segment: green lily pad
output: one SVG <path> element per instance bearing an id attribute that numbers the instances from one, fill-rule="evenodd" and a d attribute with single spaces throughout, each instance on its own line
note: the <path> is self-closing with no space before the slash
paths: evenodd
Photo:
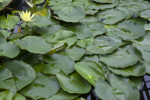
<path id="1" fill-rule="evenodd" d="M 109 10 L 105 10 L 99 13 L 98 12 L 98 16 L 97 14 L 99 20 L 103 19 L 105 21 L 102 21 L 102 23 L 110 25 L 118 23 L 118 22 L 123 20 L 126 16 L 126 15 L 123 11 L 116 9 L 111 9 Z"/>
<path id="2" fill-rule="evenodd" d="M 62 20 L 68 22 L 78 22 L 85 17 L 85 11 L 82 7 L 76 6 L 71 6 L 69 7 L 65 7 L 61 9 L 58 13 L 58 17 Z"/>
<path id="3" fill-rule="evenodd" d="M 88 23 L 88 25 L 87 23 L 88 27 L 91 31 L 94 37 L 98 35 L 101 35 L 105 33 L 106 31 L 105 27 L 101 24 L 99 23 Z"/>
<path id="4" fill-rule="evenodd" d="M 7 18 L 3 15 L 4 16 L 0 16 L 0 26 L 1 28 L 9 30 L 15 28 L 16 24 L 20 21 L 19 18 L 20 17 L 16 17 L 18 16 L 8 14 L 7 17 Z M 7 1 L 9 0 L 5 0 Z M 0 2 L 0 4 L 1 4 L 1 3 Z"/>
<path id="5" fill-rule="evenodd" d="M 50 4 L 48 5 L 52 7 L 50 8 L 55 11 L 59 11 L 65 7 L 71 6 L 72 0 L 51 0 Z"/>
<path id="6" fill-rule="evenodd" d="M 52 36 L 53 37 L 49 40 L 47 40 L 53 44 L 53 45 L 57 46 L 61 45 L 65 43 L 67 43 L 69 48 L 71 46 L 76 42 L 77 39 L 76 34 L 72 31 L 65 30 L 61 30 L 57 32 Z"/>
<path id="7" fill-rule="evenodd" d="M 148 62 L 144 62 L 144 63 L 146 67 L 146 73 L 149 74 L 150 74 L 150 63 Z"/>
<path id="8" fill-rule="evenodd" d="M 119 48 L 119 45 L 120 47 L 123 43 L 121 39 L 120 38 L 105 36 L 98 36 L 100 37 L 96 37 L 95 40 L 94 45 L 88 45 L 86 49 L 87 51 L 93 54 L 106 54 L 111 53 L 115 50 Z"/>
<path id="9" fill-rule="evenodd" d="M 5 37 L 2 33 L 1 31 L 0 33 L 0 43 L 2 43 L 6 42 L 6 38 Z"/>
<path id="10" fill-rule="evenodd" d="M 150 10 L 146 10 L 140 13 L 140 17 L 144 18 L 150 21 Z"/>
<path id="11" fill-rule="evenodd" d="M 87 45 L 92 45 L 94 42 L 94 38 L 92 37 L 93 38 L 88 38 L 80 40 L 77 40 L 76 44 L 81 47 L 84 48 L 86 48 Z"/>
<path id="12" fill-rule="evenodd" d="M 69 57 L 75 61 L 81 60 L 79 59 L 86 53 L 85 49 L 77 47 L 78 46 L 74 46 L 68 49 L 64 49 L 66 50 L 60 54 L 63 54 Z"/>
<path id="13" fill-rule="evenodd" d="M 32 80 L 34 80 L 36 76 L 35 72 L 31 66 L 27 64 L 22 61 L 10 61 L 4 64 L 4 66 L 12 72 L 13 79 L 15 84 L 14 85 L 16 90 L 19 90 L 26 86 L 32 82 L 34 81 Z"/>
<path id="14" fill-rule="evenodd" d="M 72 25 L 70 29 L 71 30 L 75 33 L 78 39 L 85 39 L 93 36 L 93 33 L 92 32 L 87 25 L 88 24 L 75 24 L 77 25 Z"/>
<path id="15" fill-rule="evenodd" d="M 36 80 L 35 78 L 34 82 L 27 86 L 23 89 L 21 90 L 21 94 L 22 92 L 25 96 L 30 97 L 37 100 L 38 99 L 42 98 L 46 98 L 50 97 L 54 95 L 58 92 L 59 88 L 59 85 L 57 80 L 55 76 L 50 76 L 44 75 L 40 73 L 37 73 Z"/>
<path id="16" fill-rule="evenodd" d="M 63 90 L 68 92 L 69 93 L 76 93 L 81 94 L 88 93 L 91 89 L 91 84 L 89 83 L 76 72 L 73 73 L 67 76 L 65 73 L 61 72 L 60 73 L 56 75 L 59 82 L 60 86 Z"/>
<path id="17" fill-rule="evenodd" d="M 15 82 L 13 78 L 12 72 L 10 70 L 3 66 L 0 66 L 0 89 L 8 89 L 6 90 L 12 89 L 15 84 Z"/>
<path id="18" fill-rule="evenodd" d="M 135 47 L 128 45 L 122 48 L 120 48 L 116 51 L 111 54 L 107 55 L 100 56 L 100 61 L 104 63 L 108 66 L 112 67 L 113 68 L 125 68 L 133 65 L 137 63 L 141 58 L 141 56 L 139 52 Z"/>
<path id="19" fill-rule="evenodd" d="M 62 90 L 61 89 L 58 93 L 51 97 L 46 99 L 47 100 L 71 100 L 76 98 L 80 95 L 78 94 L 73 94 L 66 92 Z"/>
<path id="20" fill-rule="evenodd" d="M 114 3 L 119 0 L 92 0 L 97 2 L 100 3 Z"/>
<path id="21" fill-rule="evenodd" d="M 150 62 L 150 57 L 149 59 L 150 53 L 150 36 L 149 32 L 147 32 L 144 37 L 136 41 L 135 40 L 133 45 L 142 53 L 142 55 L 143 59 L 148 62 Z"/>
<path id="22" fill-rule="evenodd" d="M 108 69 L 112 72 L 118 75 L 125 76 L 123 77 L 134 76 L 142 76 L 146 74 L 146 66 L 142 63 L 137 63 L 137 64 L 126 68 L 122 68 L 124 69 L 120 68 L 118 69 L 109 67 Z"/>
<path id="23" fill-rule="evenodd" d="M 25 24 L 28 24 L 29 27 L 45 27 L 51 24 L 52 24 L 50 17 L 51 15 L 50 10 L 46 8 L 38 8 L 33 10 L 38 10 L 34 12 L 35 14 L 34 18 L 33 16 L 34 21 L 31 21 Z"/>
<path id="24" fill-rule="evenodd" d="M 142 78 L 140 77 L 130 77 L 130 79 L 137 88 L 139 91 L 141 89 L 142 83 Z"/>
<path id="25" fill-rule="evenodd" d="M 0 0 L 0 12 L 2 10 L 14 0 Z"/>
<path id="26" fill-rule="evenodd" d="M 121 30 L 127 34 L 123 34 L 122 34 L 125 38 L 125 35 L 126 35 L 126 38 L 131 39 L 136 39 L 144 35 L 145 34 L 145 30 L 143 25 L 135 20 L 125 20 L 127 21 L 123 21 L 123 22 L 118 24 L 117 27 Z M 121 36 L 121 35 L 120 36 L 121 38 L 125 39 L 122 37 Z"/>
<path id="27" fill-rule="evenodd" d="M 113 92 L 113 88 L 105 81 L 101 79 L 95 83 L 95 92 L 98 97 L 104 100 L 119 100 L 114 94 Z"/>
<path id="28" fill-rule="evenodd" d="M 110 83 L 109 85 L 106 81 L 102 80 L 98 80 L 100 81 L 96 82 L 95 87 L 95 91 L 98 97 L 104 100 L 134 100 L 132 99 L 136 100 L 139 100 L 140 97 L 138 89 L 134 86 L 136 85 L 131 84 L 131 80 L 130 80 L 127 78 L 120 77 L 113 74 L 112 73 L 109 77 L 109 83 Z"/>
<path id="29" fill-rule="evenodd" d="M 2 91 L 4 92 L 0 92 L 0 100 L 13 100 L 11 99 L 16 100 L 26 100 L 26 98 L 22 95 L 18 93 L 17 92 L 14 97 L 14 94 L 15 93 L 8 91 Z"/>
<path id="30" fill-rule="evenodd" d="M 58 68 L 60 72 L 61 69 L 65 74 L 69 75 L 68 74 L 74 71 L 74 67 L 73 67 L 75 63 L 74 62 L 73 60 L 66 56 L 58 54 L 53 54 L 55 55 L 43 56 L 42 59 L 43 61 L 51 65 L 49 65 L 50 70 L 52 68 L 53 69 L 57 69 L 58 70 Z M 56 72 L 57 72 L 58 72 L 57 70 Z M 56 73 L 54 73 L 56 74 L 58 73 Z"/>
<path id="31" fill-rule="evenodd" d="M 14 40 L 14 43 L 20 47 L 22 49 L 24 49 L 30 52 L 35 53 L 44 54 L 50 51 L 51 49 L 51 45 L 49 44 L 43 39 L 39 37 L 35 36 L 28 36 L 24 37 L 24 38 L 20 40 L 21 39 Z"/>
<path id="32" fill-rule="evenodd" d="M 7 57 L 12 58 L 16 57 L 19 53 L 20 51 L 19 47 L 18 47 L 12 42 L 5 42 L 3 43 L 0 44 L 0 49 L 1 53 L 0 51 L 0 56 L 4 56 Z"/>
<path id="33" fill-rule="evenodd" d="M 119 98 L 119 100 L 123 100 L 121 99 L 126 100 L 134 100 L 132 99 L 137 100 L 141 99 L 140 98 L 139 91 L 135 86 L 136 85 L 133 85 L 132 81 L 130 79 L 118 76 L 114 74 L 110 74 L 108 78 L 109 82 L 113 88 L 114 92 L 113 90 L 114 94 L 118 97 L 116 98 Z"/>
<path id="34" fill-rule="evenodd" d="M 6 40 L 11 34 L 11 32 L 6 30 L 0 30 L 0 35 L 2 33 Z"/>
<path id="35" fill-rule="evenodd" d="M 88 8 L 94 10 L 99 11 L 97 10 L 102 10 L 109 9 L 113 8 L 117 6 L 117 3 L 109 4 L 105 4 L 95 3 L 95 2 L 91 4 Z"/>
<path id="36" fill-rule="evenodd" d="M 105 78 L 102 68 L 96 63 L 92 61 L 81 61 L 83 62 L 79 62 L 74 65 L 75 70 L 83 77 L 93 85 L 95 84 L 95 81 L 96 83 L 99 79 L 103 79 L 104 81 Z"/>
<path id="37" fill-rule="evenodd" d="M 99 63 L 99 56 L 97 55 L 87 55 L 83 57 L 82 60 L 83 61 L 92 61 L 97 63 L 98 65 Z"/>

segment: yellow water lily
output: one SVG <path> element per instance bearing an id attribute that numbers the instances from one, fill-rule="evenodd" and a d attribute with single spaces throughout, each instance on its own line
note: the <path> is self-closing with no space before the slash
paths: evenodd
<path id="1" fill-rule="evenodd" d="M 31 16 L 31 12 L 26 10 L 25 12 L 23 11 L 19 14 L 21 19 L 25 22 L 33 21 L 36 20 L 31 18 L 33 18 L 35 14 L 32 14 Z"/>

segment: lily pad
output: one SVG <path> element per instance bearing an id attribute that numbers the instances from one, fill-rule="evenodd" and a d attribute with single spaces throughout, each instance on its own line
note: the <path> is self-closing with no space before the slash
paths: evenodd
<path id="1" fill-rule="evenodd" d="M 96 83 L 99 79 L 103 79 L 104 81 L 105 78 L 102 68 L 96 63 L 92 61 L 84 61 L 76 63 L 74 67 L 77 72 L 88 81 L 93 85 L 95 84 L 95 81 Z"/>
<path id="2" fill-rule="evenodd" d="M 120 48 L 116 51 L 111 54 L 107 55 L 100 56 L 100 61 L 104 63 L 108 66 L 114 68 L 125 68 L 133 65 L 137 63 L 141 58 L 141 56 L 139 52 L 135 47 L 129 45 L 122 48 Z"/>
<path id="3" fill-rule="evenodd" d="M 20 51 L 19 47 L 18 47 L 12 42 L 5 42 L 3 43 L 0 44 L 0 49 L 1 53 L 0 51 L 0 56 L 4 56 L 7 57 L 12 58 L 16 57 L 19 53 Z"/>
<path id="4" fill-rule="evenodd" d="M 93 36 L 93 33 L 92 32 L 86 24 L 75 24 L 77 25 L 72 25 L 70 29 L 71 30 L 75 33 L 78 39 L 85 39 Z"/>
<path id="5" fill-rule="evenodd" d="M 15 93 L 8 91 L 2 91 L 4 92 L 0 92 L 0 99 L 3 100 L 13 100 L 11 99 L 16 100 L 26 100 L 26 98 L 22 95 L 18 93 L 17 92 L 14 97 L 14 94 Z"/>
<path id="6" fill-rule="evenodd" d="M 0 12 L 2 10 L 14 0 L 1 0 L 0 5 Z"/>
<path id="7" fill-rule="evenodd" d="M 81 7 L 77 6 L 74 6 L 70 7 L 65 7 L 61 9 L 58 13 L 59 18 L 64 21 L 69 22 L 78 22 L 85 17 L 85 10 Z"/>
<path id="8" fill-rule="evenodd" d="M 139 92 L 137 88 L 132 84 L 130 84 L 131 82 L 132 81 L 127 78 L 120 77 L 113 74 L 112 73 L 109 77 L 109 82 L 110 84 L 107 83 L 107 82 L 103 80 L 99 80 L 95 85 L 95 91 L 99 98 L 103 99 L 104 100 L 110 100 L 108 99 L 113 100 L 134 100 L 132 99 L 136 100 L 139 100 L 140 96 L 139 98 Z"/>
<path id="9" fill-rule="evenodd" d="M 148 62 L 150 62 L 150 57 L 149 59 L 150 53 L 150 35 L 148 31 L 145 36 L 142 38 L 136 41 L 135 40 L 133 45 L 134 45 L 142 54 L 143 59 Z"/>
<path id="10" fill-rule="evenodd" d="M 81 60 L 79 59 L 86 53 L 85 49 L 77 47 L 78 46 L 73 46 L 72 48 L 66 49 L 65 50 L 65 51 L 60 54 L 63 54 L 69 57 L 75 61 Z"/>
<path id="11" fill-rule="evenodd" d="M 149 74 L 150 74 L 150 63 L 148 62 L 144 62 L 144 63 L 146 67 L 146 73 Z"/>
<path id="12" fill-rule="evenodd" d="M 119 0 L 93 0 L 99 3 L 114 3 Z"/>
<path id="13" fill-rule="evenodd" d="M 74 67 L 73 67 L 75 63 L 74 62 L 73 60 L 66 56 L 58 54 L 53 54 L 55 55 L 43 56 L 42 59 L 43 61 L 51 65 L 48 67 L 53 67 L 53 68 L 58 70 L 59 68 L 59 72 L 61 69 L 65 74 L 69 75 L 68 74 L 74 71 Z"/>
<path id="14" fill-rule="evenodd" d="M 20 17 L 16 17 L 18 16 L 8 14 L 7 17 L 7 18 L 3 15 L 4 16 L 0 16 L 0 26 L 1 28 L 9 30 L 15 28 L 15 25 L 20 21 L 19 18 Z M 8 1 L 10 0 L 5 0 Z M 0 2 L 0 4 L 1 4 L 1 3 Z"/>
<path id="15" fill-rule="evenodd" d="M 142 63 L 136 63 L 138 64 L 125 68 L 121 69 L 121 68 L 118 69 L 109 67 L 108 69 L 112 72 L 118 75 L 125 76 L 123 77 L 136 76 L 142 76 L 146 74 L 146 66 Z"/>
<path id="16" fill-rule="evenodd" d="M 61 89 L 58 93 L 51 97 L 46 99 L 47 100 L 66 100 L 70 99 L 70 100 L 74 99 L 80 95 L 78 94 L 73 94 L 66 92 L 62 90 Z"/>
<path id="17" fill-rule="evenodd" d="M 86 49 L 87 51 L 93 54 L 106 54 L 111 53 L 115 50 L 119 48 L 119 45 L 120 47 L 123 43 L 121 39 L 120 38 L 105 36 L 98 36 L 100 37 L 96 37 L 95 40 L 94 45 L 88 45 Z"/>
<path id="18" fill-rule="evenodd" d="M 76 34 L 72 31 L 65 30 L 61 30 L 57 32 L 56 32 L 50 40 L 47 40 L 53 44 L 53 45 L 57 46 L 61 45 L 65 43 L 67 43 L 69 48 L 71 46 L 76 42 L 77 39 Z"/>
<path id="19" fill-rule="evenodd" d="M 4 64 L 4 66 L 12 72 L 12 74 L 14 81 L 15 84 L 14 85 L 16 90 L 20 90 L 21 89 L 32 82 L 34 81 L 32 80 L 34 80 L 36 76 L 35 72 L 31 66 L 27 64 L 22 61 L 10 61 Z"/>
<path id="20" fill-rule="evenodd" d="M 97 14 L 99 20 L 103 20 L 102 19 L 105 21 L 102 21 L 102 23 L 110 25 L 118 23 L 118 22 L 123 20 L 126 16 L 126 15 L 123 11 L 116 9 L 112 9 L 108 10 L 105 10 L 99 13 L 98 12 L 98 16 Z"/>
<path id="21" fill-rule="evenodd" d="M 68 92 L 69 93 L 76 93 L 81 94 L 88 93 L 89 92 L 91 88 L 91 84 L 89 83 L 76 72 L 72 73 L 71 73 L 68 77 L 65 73 L 61 72 L 60 73 L 56 75 L 59 82 L 60 86 L 63 90 Z"/>
<path id="22" fill-rule="evenodd" d="M 49 44 L 43 39 L 39 37 L 35 36 L 28 36 L 24 37 L 24 38 L 20 40 L 21 39 L 14 40 L 14 43 L 20 47 L 22 49 L 28 50 L 30 52 L 35 53 L 44 54 L 50 51 L 51 47 L 51 45 Z"/>
<path id="23" fill-rule="evenodd" d="M 36 78 L 33 83 L 27 86 L 23 89 L 21 90 L 21 94 L 22 92 L 25 96 L 30 97 L 34 99 L 46 98 L 50 97 L 54 95 L 58 92 L 59 89 L 59 85 L 57 80 L 55 76 L 50 76 L 44 75 L 40 73 L 37 73 Z"/>

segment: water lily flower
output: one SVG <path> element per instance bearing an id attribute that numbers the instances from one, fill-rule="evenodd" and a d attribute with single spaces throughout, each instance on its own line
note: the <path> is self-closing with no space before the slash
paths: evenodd
<path id="1" fill-rule="evenodd" d="M 33 21 L 36 20 L 31 18 L 33 18 L 35 14 L 32 14 L 31 16 L 31 12 L 26 10 L 25 12 L 23 11 L 19 14 L 21 19 L 25 22 Z"/>

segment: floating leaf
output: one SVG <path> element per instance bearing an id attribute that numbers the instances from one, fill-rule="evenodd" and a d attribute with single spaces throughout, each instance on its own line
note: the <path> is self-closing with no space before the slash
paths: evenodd
<path id="1" fill-rule="evenodd" d="M 144 37 L 136 41 L 135 40 L 133 45 L 139 50 L 140 50 L 140 51 L 142 54 L 143 59 L 148 62 L 150 62 L 150 57 L 149 59 L 150 53 L 150 36 L 149 32 L 147 32 Z"/>
<path id="2" fill-rule="evenodd" d="M 99 81 L 95 83 L 95 92 L 98 97 L 104 100 L 120 100 L 114 95 L 113 91 L 113 87 L 112 89 L 111 86 L 105 81 L 101 79 Z M 109 96 L 108 97 L 108 95 L 109 95 Z"/>
<path id="3" fill-rule="evenodd" d="M 74 94 L 68 93 L 62 90 L 61 89 L 58 93 L 51 97 L 46 99 L 47 100 L 66 100 L 70 99 L 71 100 L 79 96 L 79 94 Z"/>
<path id="4" fill-rule="evenodd" d="M 119 100 L 123 100 L 121 99 L 126 100 L 134 100 L 132 99 L 136 100 L 139 100 L 140 96 L 139 94 L 139 90 L 134 86 L 136 85 L 130 84 L 133 82 L 127 78 L 125 78 L 112 74 L 110 74 L 108 79 L 109 81 L 109 82 L 113 88 L 113 90 L 114 94 L 118 97 L 116 98 L 119 98 Z"/>
<path id="5" fill-rule="evenodd" d="M 32 82 L 34 81 L 32 80 L 34 80 L 36 76 L 35 72 L 31 66 L 27 64 L 22 61 L 10 61 L 4 64 L 4 66 L 12 72 L 12 74 L 15 84 L 15 88 L 18 90 L 22 89 L 24 87 Z"/>
<path id="6" fill-rule="evenodd" d="M 150 74 L 150 63 L 148 62 L 144 62 L 144 63 L 146 67 L 146 73 L 149 74 Z"/>
<path id="7" fill-rule="evenodd" d="M 95 40 L 94 45 L 88 45 L 86 49 L 88 52 L 95 54 L 106 54 L 110 53 L 119 48 L 119 45 L 120 47 L 123 43 L 121 39 L 120 38 L 105 36 L 98 36 L 100 37 L 96 37 Z"/>
<path id="8" fill-rule="evenodd" d="M 33 36 L 28 36 L 24 37 L 24 38 L 20 40 L 21 39 L 14 40 L 14 43 L 20 47 L 22 49 L 28 50 L 30 52 L 35 53 L 44 54 L 50 51 L 51 47 L 51 45 L 49 44 L 43 39 L 39 37 Z"/>
<path id="9" fill-rule="evenodd" d="M 82 7 L 74 6 L 72 7 L 65 7 L 61 9 L 58 13 L 59 18 L 64 21 L 69 22 L 78 22 L 85 17 L 85 11 Z"/>
<path id="10" fill-rule="evenodd" d="M 92 45 L 94 42 L 94 38 L 85 38 L 87 39 L 77 40 L 77 45 L 83 48 L 86 48 L 87 45 Z"/>
<path id="11" fill-rule="evenodd" d="M 50 19 L 51 13 L 49 12 L 51 11 L 46 8 L 42 8 L 38 9 L 38 8 L 36 9 L 39 10 L 34 12 L 35 14 L 34 18 L 35 20 L 28 23 L 29 27 L 36 27 L 34 26 L 41 27 L 45 27 L 51 24 L 52 23 Z M 36 0 L 36 1 L 37 1 L 38 0 Z"/>
<path id="12" fill-rule="evenodd" d="M 101 24 L 99 23 L 88 23 L 88 27 L 91 31 L 94 37 L 98 35 L 101 35 L 105 33 L 106 31 L 105 27 Z"/>
<path id="13" fill-rule="evenodd" d="M 90 30 L 86 24 L 75 24 L 77 25 L 73 25 L 72 24 L 71 29 L 76 35 L 78 39 L 84 39 L 90 37 L 94 36 L 93 35 L 92 31 Z"/>
<path id="14" fill-rule="evenodd" d="M 99 63 L 99 56 L 97 55 L 87 55 L 83 57 L 82 61 L 92 61 L 97 63 L 98 65 Z"/>
<path id="15" fill-rule="evenodd" d="M 50 76 L 44 75 L 40 73 L 37 73 L 36 79 L 35 79 L 33 83 L 27 86 L 21 90 L 21 94 L 22 92 L 25 96 L 30 97 L 34 99 L 46 98 L 50 97 L 54 95 L 58 92 L 59 88 L 59 85 L 55 76 Z"/>
<path id="16" fill-rule="evenodd" d="M 75 33 L 71 31 L 63 30 L 59 30 L 61 31 L 56 32 L 50 40 L 47 41 L 49 41 L 54 45 L 58 46 L 62 44 L 67 43 L 69 47 L 71 46 L 76 42 L 77 38 Z"/>
<path id="17" fill-rule="evenodd" d="M 8 91 L 2 91 L 4 92 L 0 92 L 0 99 L 3 100 L 13 100 L 11 99 L 16 100 L 26 100 L 26 98 L 22 95 L 18 93 L 17 92 L 14 97 L 14 94 L 15 93 Z"/>
<path id="18" fill-rule="evenodd" d="M 82 48 L 80 48 L 76 46 L 72 46 L 74 47 L 67 49 L 66 48 L 64 52 L 61 53 L 69 57 L 75 61 L 81 60 L 79 59 L 87 52 Z"/>
<path id="19" fill-rule="evenodd" d="M 104 74 L 102 69 L 97 63 L 90 61 L 84 61 L 76 63 L 74 67 L 77 72 L 88 81 L 93 85 L 95 84 L 95 81 L 96 83 L 99 79 L 103 79 L 104 80 L 105 79 Z"/>
<path id="20" fill-rule="evenodd" d="M 113 100 L 134 100 L 132 99 L 137 100 L 139 100 L 139 92 L 137 88 L 133 85 L 129 84 L 132 82 L 127 78 L 125 78 L 117 76 L 113 74 L 112 73 L 109 77 L 109 81 L 110 85 L 106 82 L 103 80 L 99 80 L 95 85 L 95 91 L 99 98 L 103 99 L 104 100 L 110 100 L 108 99 Z"/>
<path id="21" fill-rule="evenodd" d="M 13 88 L 13 87 L 15 84 L 12 73 L 10 70 L 3 66 L 0 66 L 0 89 L 8 89 L 8 90 L 12 88 Z"/>
<path id="22" fill-rule="evenodd" d="M 101 23 L 112 25 L 112 24 L 116 24 L 118 22 L 123 20 L 126 16 L 126 15 L 123 11 L 116 9 L 113 9 L 109 10 L 105 10 L 99 13 L 98 14 L 98 19 L 101 20 L 103 19 L 104 21 Z"/>
<path id="23" fill-rule="evenodd" d="M 121 23 L 120 23 L 117 25 L 118 28 L 123 31 L 121 34 L 117 34 L 120 35 L 120 37 L 124 39 L 123 37 L 126 37 L 126 39 L 136 39 L 142 36 L 145 34 L 145 29 L 144 29 L 144 26 L 140 23 L 138 21 L 135 20 L 127 20 Z M 125 32 L 126 34 L 122 34 L 123 33 Z M 121 35 L 122 34 L 122 36 Z M 125 36 L 126 35 L 126 36 Z"/>
<path id="24" fill-rule="evenodd" d="M 93 0 L 100 3 L 114 3 L 119 0 Z"/>
<path id="25" fill-rule="evenodd" d="M 131 66 L 137 63 L 137 61 L 141 59 L 140 56 L 140 54 L 137 50 L 137 49 L 132 46 L 129 45 L 122 48 L 119 48 L 118 50 L 111 54 L 107 55 L 100 56 L 100 61 L 104 63 L 108 66 L 112 67 L 113 68 L 125 68 L 129 66 Z"/>
<path id="26" fill-rule="evenodd" d="M 11 3 L 13 0 L 0 0 L 0 11 L 4 9 L 7 5 Z"/>
<path id="27" fill-rule="evenodd" d="M 55 54 L 54 55 L 44 56 L 42 58 L 43 61 L 50 64 L 49 68 L 50 67 L 51 67 L 59 69 L 59 72 L 61 70 L 66 73 L 64 74 L 68 74 L 67 75 L 72 72 L 74 71 L 73 65 L 74 67 L 74 61 L 71 59 L 63 55 Z"/>
<path id="28" fill-rule="evenodd" d="M 0 43 L 6 42 L 5 36 L 1 33 L 3 32 L 0 32 Z"/>
<path id="29" fill-rule="evenodd" d="M 13 42 L 3 42 L 5 43 L 1 43 L 0 46 L 0 56 L 5 56 L 10 58 L 14 58 L 15 57 L 19 54 L 20 50 Z"/>
<path id="30" fill-rule="evenodd" d="M 60 73 L 56 75 L 59 82 L 60 86 L 63 90 L 68 92 L 69 93 L 77 93 L 81 94 L 88 93 L 90 91 L 91 87 L 91 85 L 77 73 L 76 72 L 71 74 L 70 74 L 68 77 L 65 73 L 61 72 Z"/>
<path id="31" fill-rule="evenodd" d="M 108 69 L 112 72 L 118 75 L 121 75 L 125 77 L 132 76 L 141 76 L 145 75 L 146 71 L 146 68 L 144 64 L 142 63 L 138 63 L 135 65 L 133 65 L 129 67 L 125 68 L 122 69 L 122 68 L 117 69 L 109 67 Z"/>
<path id="32" fill-rule="evenodd" d="M 7 17 L 7 18 L 4 16 L 0 16 L 0 26 L 1 28 L 9 30 L 15 28 L 16 24 L 20 21 L 18 17 L 17 16 L 8 14 Z M 7 0 L 7 1 L 8 1 L 9 0 Z"/>

